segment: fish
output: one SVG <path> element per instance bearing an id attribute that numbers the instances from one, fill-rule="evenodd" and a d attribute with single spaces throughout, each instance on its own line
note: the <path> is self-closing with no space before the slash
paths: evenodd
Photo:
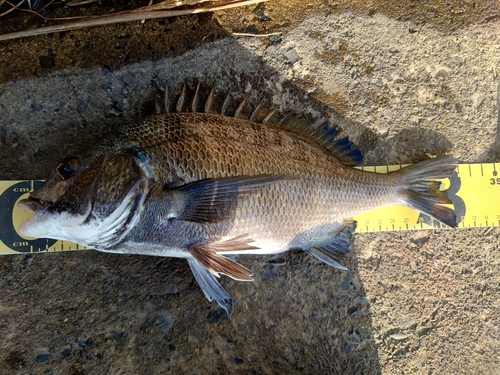
<path id="1" fill-rule="evenodd" d="M 230 93 L 219 98 L 213 85 L 207 95 L 198 86 L 193 90 L 186 82 L 178 96 L 174 98 L 165 84 L 163 102 L 157 104 L 157 114 L 125 124 L 94 148 L 62 159 L 42 186 L 18 203 L 19 208 L 34 212 L 33 217 L 20 224 L 19 233 L 24 236 L 68 240 L 98 251 L 121 254 L 137 254 L 186 259 L 194 277 L 208 301 L 214 301 L 230 315 L 233 310 L 233 300 L 218 280 L 222 274 L 239 281 L 253 281 L 253 272 L 235 260 L 238 255 L 275 254 L 298 248 L 327 264 L 341 270 L 347 269 L 342 263 L 349 249 L 357 223 L 350 218 L 359 213 L 381 206 L 402 204 L 426 214 L 450 227 L 456 227 L 456 215 L 449 197 L 439 189 L 439 179 L 449 178 L 458 162 L 451 154 L 423 161 L 387 174 L 374 173 L 352 168 L 362 162 L 362 155 L 347 138 L 339 137 L 340 129 L 328 123 L 314 127 L 310 116 L 293 112 L 283 115 L 261 105 L 253 106 L 246 98 L 236 103 Z"/>

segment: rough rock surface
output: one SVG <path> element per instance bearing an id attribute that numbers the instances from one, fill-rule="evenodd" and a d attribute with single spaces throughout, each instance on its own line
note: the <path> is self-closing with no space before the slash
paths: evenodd
<path id="1" fill-rule="evenodd" d="M 235 299 L 235 313 L 228 319 L 216 305 L 207 303 L 184 261 L 149 257 L 111 255 L 90 251 L 0 256 L 0 374 L 296 374 L 497 374 L 500 367 L 500 264 L 499 227 L 356 235 L 348 261 L 349 272 L 335 270 L 298 251 L 270 257 L 241 257 L 240 262 L 254 271 L 257 280 L 248 284 L 224 278 L 221 282 Z M 217 82 L 221 92 L 232 86 L 238 98 L 249 92 L 254 103 L 264 97 L 282 110 L 295 109 L 337 122 L 363 152 L 366 165 L 415 161 L 450 152 L 464 162 L 492 162 L 500 159 L 499 81 L 500 59 L 500 10 L 499 1 L 400 2 L 288 2 L 284 0 L 207 16 L 121 25 L 0 43 L 0 180 L 46 178 L 58 159 L 97 141 L 103 132 L 151 110 L 151 96 L 166 80 L 177 91 L 185 79 Z M 230 37 L 232 31 L 258 32 L 283 31 L 272 37 Z"/>

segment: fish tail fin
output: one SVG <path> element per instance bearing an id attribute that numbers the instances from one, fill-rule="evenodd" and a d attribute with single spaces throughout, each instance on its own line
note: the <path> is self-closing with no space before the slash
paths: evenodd
<path id="1" fill-rule="evenodd" d="M 452 155 L 439 157 L 421 162 L 402 169 L 393 173 L 399 177 L 404 189 L 402 193 L 403 203 L 408 206 L 430 216 L 439 221 L 451 227 L 457 227 L 456 215 L 453 209 L 442 205 L 453 203 L 446 194 L 439 190 L 439 183 L 435 180 L 440 179 L 449 178 L 457 166 L 458 161 Z"/>

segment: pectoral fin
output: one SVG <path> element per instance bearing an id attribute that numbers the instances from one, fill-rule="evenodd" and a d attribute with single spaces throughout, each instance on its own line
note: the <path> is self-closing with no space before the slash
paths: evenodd
<path id="1" fill-rule="evenodd" d="M 221 252 L 235 250 L 240 250 L 255 249 L 257 248 L 246 243 L 251 241 L 245 236 L 239 236 L 229 240 L 216 243 L 193 246 L 188 249 L 195 259 L 199 262 L 209 271 L 218 278 L 220 274 L 224 274 L 236 280 L 243 281 L 252 281 L 253 273 L 245 267 L 225 256 L 218 253 Z"/>
<path id="2" fill-rule="evenodd" d="M 172 205 L 171 217 L 181 220 L 196 222 L 217 222 L 229 218 L 236 208 L 238 197 L 245 194 L 250 194 L 281 179 L 279 176 L 263 175 L 257 176 L 241 176 L 229 178 L 207 179 L 193 182 L 180 187 L 166 189 L 166 194 L 170 194 Z"/>
<path id="3" fill-rule="evenodd" d="M 356 221 L 346 221 L 342 227 L 334 234 L 330 243 L 320 246 L 315 246 L 305 250 L 305 251 L 329 265 L 342 270 L 346 270 L 348 269 L 339 263 L 341 260 L 349 250 L 351 239 L 356 227 Z"/>

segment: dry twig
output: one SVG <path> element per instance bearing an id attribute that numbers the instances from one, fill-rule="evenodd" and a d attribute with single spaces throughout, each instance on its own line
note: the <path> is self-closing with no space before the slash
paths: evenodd
<path id="1" fill-rule="evenodd" d="M 281 32 L 277 32 L 265 34 L 260 34 L 244 33 L 240 33 L 234 32 L 231 34 L 235 36 L 250 37 L 267 37 L 271 36 L 280 35 L 283 33 Z"/>
<path id="2" fill-rule="evenodd" d="M 95 2 L 99 2 L 101 0 L 74 0 L 66 4 L 69 5 L 67 6 L 73 7 L 90 4 Z"/>
<path id="3" fill-rule="evenodd" d="M 0 35 L 0 41 L 8 40 L 31 36 L 41 35 L 59 32 L 118 23 L 134 21 L 138 21 L 146 19 L 153 19 L 164 18 L 203 13 L 250 5 L 267 1 L 269 0 L 235 0 L 216 5 L 189 9 L 175 10 L 151 10 L 154 9 L 164 9 L 157 7 L 161 4 L 166 3 L 174 3 L 178 6 L 187 4 L 191 5 L 207 1 L 209 0 L 168 0 L 161 3 L 143 7 L 138 9 L 100 16 L 88 18 L 59 25 L 48 26 L 35 29 L 5 34 Z"/>
<path id="4" fill-rule="evenodd" d="M 0 17 L 5 16 L 5 15 L 10 13 L 15 10 L 21 5 L 23 4 L 25 0 L 21 0 L 17 5 L 13 5 L 9 3 L 8 4 L 12 5 L 12 8 L 0 14 Z M 0 4 L 1 6 L 5 0 Z"/>

